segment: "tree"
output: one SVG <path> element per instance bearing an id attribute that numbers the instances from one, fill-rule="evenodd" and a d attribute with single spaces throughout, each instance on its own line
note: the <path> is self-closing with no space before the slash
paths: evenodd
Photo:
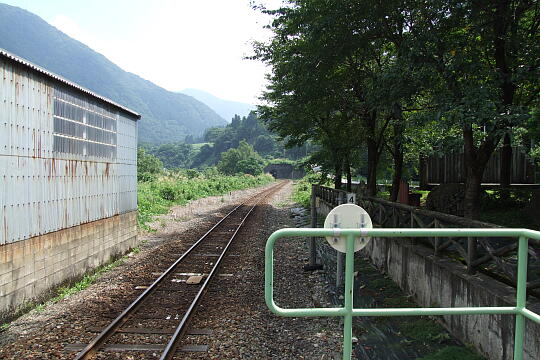
<path id="1" fill-rule="evenodd" d="M 271 135 L 259 135 L 255 140 L 253 146 L 255 151 L 256 151 L 260 154 L 265 155 L 269 155 L 274 153 L 276 145 L 276 141 L 274 139 Z"/>
<path id="2" fill-rule="evenodd" d="M 237 148 L 230 149 L 222 153 L 220 160 L 217 165 L 218 170 L 224 174 L 231 175 L 238 173 L 244 173 L 254 175 L 258 175 L 262 173 L 262 167 L 263 161 L 259 154 L 254 151 L 253 147 L 244 140 L 242 140 Z"/>
<path id="3" fill-rule="evenodd" d="M 513 127 L 520 125 L 529 116 L 527 107 L 537 101 L 540 88 L 538 54 L 540 47 L 538 33 L 540 10 L 535 2 L 523 0 L 508 1 L 504 0 L 486 2 L 449 0 L 436 2 L 424 15 L 417 28 L 425 42 L 420 56 L 422 65 L 426 72 L 433 74 L 432 91 L 433 103 L 439 113 L 441 125 L 446 122 L 461 128 L 466 170 L 465 217 L 478 218 L 481 183 L 486 164 L 503 138 L 503 157 L 504 175 L 509 173 L 508 153 L 510 140 L 509 135 Z M 503 176 L 503 182 L 508 183 L 509 178 Z"/>
<path id="4" fill-rule="evenodd" d="M 432 117 L 438 129 L 433 134 L 461 132 L 461 145 L 465 153 L 466 173 L 465 215 L 472 218 L 478 217 L 480 186 L 486 164 L 502 138 L 504 174 L 508 175 L 510 133 L 529 116 L 530 108 L 537 105 L 540 91 L 538 54 L 540 49 L 538 30 L 540 26 L 540 8 L 535 1 L 519 0 L 501 0 L 488 2 L 448 0 L 421 2 L 414 0 L 362 1 L 289 0 L 282 8 L 273 11 L 261 10 L 275 17 L 270 27 L 275 36 L 266 44 L 255 43 L 255 58 L 268 64 L 273 69 L 269 75 L 270 85 L 262 98 L 269 104 L 260 109 L 270 125 L 281 137 L 298 145 L 311 140 L 325 147 L 333 158 L 336 187 L 340 186 L 341 172 L 351 164 L 349 157 L 363 141 L 367 147 L 369 192 L 375 194 L 378 163 L 385 149 L 394 157 L 393 198 L 397 197 L 397 188 L 408 150 L 406 133 L 410 133 L 409 127 L 419 126 L 414 130 L 423 131 L 415 119 Z M 357 144 L 336 143 L 334 138 L 347 139 L 331 126 L 358 130 L 364 136 L 356 136 Z"/>
<path id="5" fill-rule="evenodd" d="M 155 156 L 162 161 L 164 167 L 168 169 L 183 168 L 189 168 L 191 165 L 192 159 L 194 152 L 192 145 L 185 143 L 175 143 L 171 144 L 165 144 L 152 147 L 148 151 L 150 154 Z"/>
<path id="6" fill-rule="evenodd" d="M 137 151 L 137 176 L 139 181 L 147 181 L 152 179 L 156 175 L 160 173 L 163 169 L 163 164 L 159 159 L 152 155 L 146 153 L 144 148 L 139 147 Z"/>

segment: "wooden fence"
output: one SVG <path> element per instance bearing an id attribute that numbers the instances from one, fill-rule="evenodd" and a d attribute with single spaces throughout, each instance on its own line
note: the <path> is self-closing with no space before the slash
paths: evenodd
<path id="1" fill-rule="evenodd" d="M 452 153 L 439 157 L 429 157 L 426 161 L 425 172 L 424 176 L 429 184 L 456 183 L 464 183 L 466 174 L 464 163 L 464 157 L 463 153 Z M 512 165 L 511 184 L 534 184 L 540 179 L 536 166 L 526 154 L 518 148 L 513 148 L 512 157 Z M 482 181 L 483 183 L 500 184 L 501 158 L 500 151 L 496 151 L 491 157 L 486 167 Z"/>
<path id="2" fill-rule="evenodd" d="M 413 239 L 415 245 L 431 248 L 435 257 L 442 256 L 465 264 L 470 274 L 480 271 L 515 288 L 517 281 L 517 239 L 503 238 L 480 238 L 421 238 Z M 370 215 L 374 224 L 382 227 L 395 228 L 496 228 L 500 226 L 433 211 L 424 210 L 420 208 L 393 202 L 374 197 L 356 195 L 356 204 L 363 207 Z M 528 272 L 530 281 L 526 284 L 530 294 L 540 299 L 540 242 L 532 239 L 529 242 L 529 267 Z M 349 201 L 350 194 L 345 191 L 321 186 L 314 184 L 313 189 L 316 197 L 325 202 L 328 206 L 333 207 Z"/>

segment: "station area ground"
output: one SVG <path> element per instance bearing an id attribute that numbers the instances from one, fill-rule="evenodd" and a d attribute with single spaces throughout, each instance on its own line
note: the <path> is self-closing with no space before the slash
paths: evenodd
<path id="1" fill-rule="evenodd" d="M 203 335 L 190 335 L 185 339 L 185 343 L 209 345 L 206 352 L 183 352 L 184 359 L 333 359 L 341 357 L 341 327 L 339 319 L 282 318 L 270 313 L 264 302 L 264 246 L 269 234 L 280 228 L 294 226 L 290 216 L 292 183 L 288 183 L 270 202 L 261 205 L 240 233 L 221 268 L 220 274 L 211 285 L 191 323 L 192 329 L 204 329 Z M 52 305 L 34 310 L 11 323 L 7 329 L 0 333 L 0 359 L 72 359 L 75 353 L 66 349 L 66 345 L 89 342 L 96 334 L 96 329 L 103 327 L 141 292 L 140 288 L 148 285 L 153 274 L 165 264 L 154 264 L 156 252 L 166 252 L 184 242 L 186 247 L 197 239 L 232 208 L 233 203 L 259 190 L 252 189 L 221 197 L 207 198 L 183 207 L 176 208 L 153 224 L 157 231 L 140 235 L 140 239 L 144 244 L 139 252 L 133 253 L 119 266 L 107 272 L 93 285 Z M 330 306 L 325 300 L 323 275 L 304 272 L 302 268 L 308 255 L 303 241 L 282 242 L 276 249 L 276 300 L 281 306 L 296 307 Z M 125 353 L 120 355 L 122 359 L 159 358 L 159 353 L 148 352 L 135 354 Z"/>
<path id="2" fill-rule="evenodd" d="M 309 215 L 299 220 L 298 209 L 291 201 L 292 181 L 266 202 L 260 205 L 240 232 L 192 320 L 190 327 L 196 335 L 188 335 L 180 346 L 197 345 L 205 351 L 184 352 L 176 358 L 190 359 L 342 359 L 342 321 L 338 318 L 283 318 L 270 313 L 264 302 L 264 249 L 267 238 L 275 230 L 286 227 L 297 227 L 308 221 Z M 157 219 L 152 225 L 157 231 L 140 234 L 141 248 L 125 257 L 120 265 L 107 272 L 93 285 L 54 304 L 37 308 L 13 322 L 0 335 L 0 359 L 74 359 L 75 353 L 69 345 L 87 343 L 128 305 L 167 265 L 159 261 L 164 253 L 170 253 L 172 259 L 186 249 L 243 198 L 257 193 L 260 188 L 235 192 L 228 195 L 197 200 L 188 205 L 171 209 L 170 213 Z M 390 319 L 355 319 L 354 334 L 358 339 L 355 349 L 355 359 L 385 359 L 476 360 L 482 358 L 455 340 L 439 325 L 431 319 L 394 318 Z M 339 293 L 333 293 L 324 271 L 307 272 L 302 269 L 307 261 L 308 252 L 305 239 L 278 241 L 275 251 L 275 298 L 278 305 L 288 308 L 313 307 L 330 307 L 339 301 Z M 356 279 L 358 307 L 386 307 L 415 306 L 405 294 L 390 280 L 362 259 L 356 265 L 356 270 L 364 275 Z M 98 359 L 158 359 L 160 351 L 126 352 L 119 353 L 100 353 Z M 165 334 L 163 343 L 168 342 Z"/>

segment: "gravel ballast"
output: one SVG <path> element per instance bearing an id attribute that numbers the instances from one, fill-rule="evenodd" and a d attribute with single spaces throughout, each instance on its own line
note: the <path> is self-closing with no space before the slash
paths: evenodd
<path id="1" fill-rule="evenodd" d="M 223 264 L 218 277 L 212 283 L 192 321 L 191 329 L 203 329 L 211 331 L 211 335 L 189 335 L 181 345 L 194 344 L 208 345 L 208 352 L 178 352 L 181 359 L 332 359 L 341 357 L 341 328 L 339 319 L 322 318 L 283 318 L 270 313 L 264 302 L 264 246 L 267 238 L 276 229 L 293 226 L 290 210 L 293 206 L 290 199 L 293 184 L 289 183 L 266 204 L 259 206 L 240 233 Z M 148 284 L 156 277 L 154 273 L 163 271 L 167 261 L 163 253 L 178 254 L 184 250 L 232 207 L 241 198 L 255 193 L 261 189 L 251 189 L 226 196 L 199 200 L 187 206 L 173 208 L 171 212 L 154 223 L 157 232 L 139 236 L 145 242 L 139 253 L 130 255 L 121 265 L 103 275 L 94 285 L 40 311 L 33 311 L 12 322 L 8 329 L 0 333 L 0 359 L 72 359 L 75 353 L 65 350 L 66 344 L 86 343 L 97 334 L 90 328 L 103 327 L 141 292 L 135 287 Z M 309 307 L 330 305 L 325 299 L 323 274 L 303 272 L 307 257 L 305 241 L 280 241 L 275 250 L 275 299 L 281 307 Z M 105 354 L 99 358 L 143 359 L 141 354 L 122 353 L 120 357 Z M 159 353 L 146 352 L 143 358 L 159 358 Z"/>

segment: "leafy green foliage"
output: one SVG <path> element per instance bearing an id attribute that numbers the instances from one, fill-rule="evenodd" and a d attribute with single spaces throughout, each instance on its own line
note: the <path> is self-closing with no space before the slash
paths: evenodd
<path id="1" fill-rule="evenodd" d="M 194 154 L 195 156 L 195 151 L 193 145 L 181 142 L 167 144 L 155 145 L 150 144 L 145 147 L 148 153 L 154 156 L 162 161 L 163 165 L 166 169 L 172 169 L 189 168 L 191 165 Z"/>
<path id="2" fill-rule="evenodd" d="M 329 180 L 327 177 L 321 176 L 321 174 L 308 173 L 308 174 L 294 184 L 292 199 L 298 204 L 306 208 L 310 208 L 311 194 L 311 184 L 317 183 L 323 185 L 329 185 Z"/>
<path id="3" fill-rule="evenodd" d="M 263 161 L 260 155 L 254 151 L 253 147 L 243 140 L 239 144 L 238 148 L 231 149 L 221 154 L 221 158 L 217 165 L 218 170 L 225 174 L 230 175 L 241 173 L 255 175 L 261 174 L 263 169 Z"/>
<path id="4" fill-rule="evenodd" d="M 416 318 L 402 324 L 401 329 L 404 335 L 412 339 L 420 341 L 433 341 L 446 340 L 449 338 L 448 334 L 441 325 L 431 320 L 422 318 Z"/>
<path id="5" fill-rule="evenodd" d="M 467 216 L 476 218 L 479 201 L 479 186 L 486 164 L 502 138 L 519 126 L 534 127 L 527 123 L 531 109 L 538 106 L 540 82 L 536 54 L 540 48 L 536 23 L 540 9 L 530 1 L 488 2 L 445 0 L 426 2 L 402 0 L 356 2 L 351 0 L 323 1 L 286 0 L 281 9 L 261 11 L 274 17 L 270 27 L 274 35 L 267 43 L 255 43 L 255 58 L 264 62 L 273 69 L 269 75 L 270 84 L 263 96 L 266 104 L 258 109 L 271 128 L 291 144 L 300 145 L 310 140 L 322 147 L 310 160 L 335 176 L 336 186 L 341 186 L 342 173 L 353 174 L 352 166 L 366 174 L 368 191 L 374 194 L 381 163 L 392 171 L 394 190 L 403 176 L 413 177 L 415 168 L 406 162 L 418 162 L 418 156 L 464 149 L 467 179 L 465 203 Z M 367 159 L 361 158 L 367 149 Z M 391 198 L 398 194 L 392 190 Z"/>
<path id="6" fill-rule="evenodd" d="M 191 168 L 203 168 L 215 166 L 221 158 L 221 154 L 231 149 L 237 148 L 242 140 L 253 146 L 256 152 L 267 159 L 275 157 L 295 159 L 305 156 L 308 151 L 309 145 L 299 148 L 283 149 L 282 141 L 268 131 L 266 125 L 258 119 L 256 114 L 252 112 L 246 117 L 241 118 L 238 116 L 234 117 L 232 122 L 225 127 L 214 127 L 207 129 L 204 135 L 204 143 L 197 143 L 179 142 L 159 145 L 148 143 L 141 143 L 147 153 L 153 155 L 162 161 L 165 168 L 171 170 Z M 238 171 L 253 174 L 259 173 L 259 168 L 258 161 L 249 160 L 242 163 Z"/>
<path id="7" fill-rule="evenodd" d="M 143 182 L 152 181 L 155 179 L 156 175 L 160 173 L 163 169 L 163 165 L 161 161 L 153 155 L 147 154 L 144 148 L 139 147 L 137 151 L 137 176 L 138 180 Z"/>
<path id="8" fill-rule="evenodd" d="M 201 173 L 197 173 L 190 170 L 183 172 L 173 172 L 154 181 L 141 183 L 138 184 L 138 220 L 141 227 L 148 229 L 146 224 L 152 221 L 155 215 L 167 213 L 170 207 L 174 205 L 182 205 L 187 203 L 192 200 L 209 196 L 221 195 L 231 191 L 268 184 L 274 180 L 270 175 L 261 175 L 256 177 L 248 175 L 228 176 L 221 174 L 215 169 L 211 168 Z"/>
<path id="9" fill-rule="evenodd" d="M 221 154 L 226 151 L 238 147 L 241 141 L 245 140 L 248 144 L 252 145 L 255 151 L 265 158 L 282 157 L 293 159 L 298 159 L 304 156 L 308 150 L 309 145 L 301 147 L 284 148 L 283 142 L 275 135 L 269 131 L 266 124 L 261 121 L 253 111 L 246 117 L 241 118 L 238 116 L 234 117 L 232 122 L 223 128 L 210 128 L 205 131 L 204 140 L 209 143 L 201 148 L 198 154 L 194 157 L 192 167 L 200 167 L 206 165 L 215 165 L 220 159 Z"/>
<path id="10" fill-rule="evenodd" d="M 529 206 L 533 191 L 524 189 L 496 189 L 486 191 L 486 195 L 482 197 L 481 208 L 482 209 L 479 220 L 507 227 L 516 228 L 521 228 L 538 229 L 538 226 L 525 209 Z"/>
<path id="11" fill-rule="evenodd" d="M 311 185 L 308 181 L 302 180 L 294 185 L 292 198 L 294 202 L 306 208 L 310 208 L 311 196 Z"/>

